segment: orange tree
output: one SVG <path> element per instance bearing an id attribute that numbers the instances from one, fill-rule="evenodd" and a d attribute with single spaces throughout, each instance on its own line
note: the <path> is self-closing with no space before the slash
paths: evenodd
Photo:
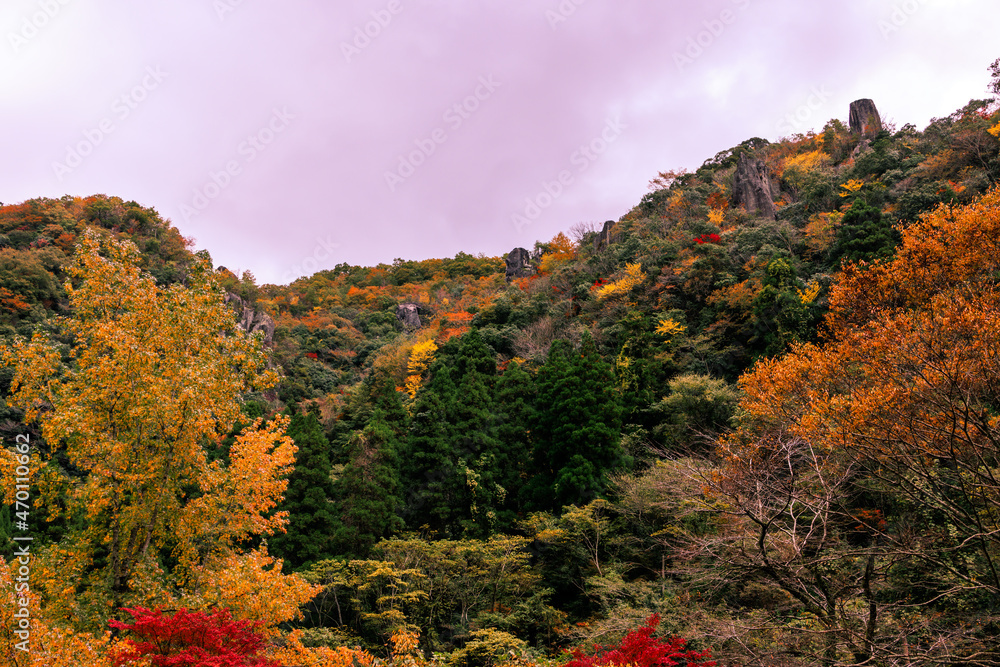
<path id="1" fill-rule="evenodd" d="M 930 663 L 993 664 L 998 646 L 990 627 L 997 619 L 1000 590 L 1000 320 L 1000 190 L 995 189 L 968 206 L 938 209 L 902 231 L 902 246 L 891 260 L 849 266 L 831 293 L 826 342 L 821 345 L 799 345 L 783 358 L 763 361 L 741 379 L 743 420 L 741 429 L 723 444 L 724 463 L 714 489 L 752 529 L 753 538 L 731 546 L 729 561 L 778 585 L 808 617 L 819 618 L 823 664 L 838 664 L 849 653 L 855 661 L 909 659 Z"/>

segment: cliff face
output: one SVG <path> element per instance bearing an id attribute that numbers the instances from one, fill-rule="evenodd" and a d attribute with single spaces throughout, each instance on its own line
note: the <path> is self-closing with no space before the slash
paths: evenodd
<path id="1" fill-rule="evenodd" d="M 595 250 L 601 250 L 608 247 L 613 242 L 614 238 L 613 229 L 617 222 L 609 220 L 604 223 L 602 230 L 598 234 L 595 240 Z"/>
<path id="2" fill-rule="evenodd" d="M 744 206 L 748 213 L 756 214 L 772 220 L 776 218 L 776 208 L 773 202 L 771 186 L 766 167 L 763 161 L 751 158 L 744 152 L 739 158 L 734 178 L 733 193 L 733 206 Z"/>
<path id="3" fill-rule="evenodd" d="M 510 282 L 515 278 L 521 278 L 536 274 L 536 268 L 533 263 L 531 254 L 528 250 L 518 247 L 510 251 L 504 259 L 506 265 L 505 276 L 506 282 Z"/>
<path id="4" fill-rule="evenodd" d="M 232 307 L 236 313 L 237 323 L 244 331 L 251 334 L 257 331 L 264 331 L 264 344 L 271 344 L 275 330 L 275 324 L 271 316 L 262 310 L 258 310 L 246 304 L 241 297 L 229 291 L 224 298 L 224 302 Z"/>
<path id="5" fill-rule="evenodd" d="M 415 303 L 404 303 L 397 306 L 396 312 L 396 316 L 405 329 L 410 330 L 420 328 L 422 325 L 419 315 L 420 306 Z"/>
<path id="6" fill-rule="evenodd" d="M 882 129 L 882 125 L 879 113 L 873 101 L 866 98 L 857 100 L 851 103 L 849 109 L 849 122 L 850 128 L 853 133 L 861 134 L 866 137 L 873 137 L 879 133 Z"/>

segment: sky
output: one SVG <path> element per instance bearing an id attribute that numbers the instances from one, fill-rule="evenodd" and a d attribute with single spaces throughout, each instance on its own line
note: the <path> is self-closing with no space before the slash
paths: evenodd
<path id="1" fill-rule="evenodd" d="M 846 122 L 850 101 L 870 97 L 888 122 L 924 126 L 987 94 L 989 64 L 1000 56 L 995 37 L 1000 11 L 997 0 L 844 0 L 836 3 L 799 0 L 326 0 L 174 0 L 154 3 L 117 0 L 3 0 L 0 9 L 0 201 L 9 205 L 33 198 L 107 194 L 154 208 L 221 265 L 235 272 L 251 271 L 259 283 L 281 283 L 344 263 L 362 265 L 453 256 L 459 252 L 497 256 L 583 225 L 616 220 L 638 203 L 658 171 L 696 167 L 717 153 L 754 136 L 772 140 L 820 129 L 833 117 Z"/>

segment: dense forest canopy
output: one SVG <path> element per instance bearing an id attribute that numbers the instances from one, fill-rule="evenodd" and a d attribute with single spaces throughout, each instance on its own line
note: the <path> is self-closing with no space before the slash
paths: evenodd
<path id="1" fill-rule="evenodd" d="M 0 664 L 355 665 L 591 665 L 1000 665 L 1000 484 L 997 480 L 1000 379 L 1000 103 L 979 99 L 922 129 L 871 122 L 859 129 L 831 119 L 821 130 L 770 141 L 754 137 L 705 161 L 699 169 L 660 172 L 638 205 L 600 229 L 585 224 L 505 257 L 470 256 L 334 268 L 284 285 L 264 285 L 216 266 L 153 209 L 105 195 L 40 199 L 0 207 L 0 430 L 3 434 L 0 538 L 20 551 L 1 553 Z"/>

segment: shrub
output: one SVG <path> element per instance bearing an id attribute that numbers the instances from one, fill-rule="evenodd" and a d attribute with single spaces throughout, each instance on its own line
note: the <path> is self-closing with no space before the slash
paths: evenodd
<path id="1" fill-rule="evenodd" d="M 571 652 L 572 658 L 564 667 L 600 667 L 612 665 L 618 667 L 715 667 L 716 662 L 711 660 L 710 651 L 698 652 L 686 649 L 686 643 L 684 639 L 676 637 L 666 640 L 652 636 L 659 621 L 659 614 L 654 614 L 648 618 L 645 626 L 627 634 L 617 646 L 595 647 L 595 653 L 590 656 L 584 655 L 580 648 Z"/>
<path id="2" fill-rule="evenodd" d="M 170 617 L 159 610 L 153 611 L 140 607 L 123 609 L 134 617 L 134 622 L 130 624 L 115 620 L 108 621 L 111 628 L 130 631 L 135 638 L 126 649 L 118 653 L 114 661 L 115 667 L 133 664 L 149 664 L 155 667 L 280 667 L 279 663 L 258 656 L 265 646 L 264 640 L 256 631 L 259 625 L 248 621 L 233 621 L 227 608 L 210 614 L 182 609 Z"/>

